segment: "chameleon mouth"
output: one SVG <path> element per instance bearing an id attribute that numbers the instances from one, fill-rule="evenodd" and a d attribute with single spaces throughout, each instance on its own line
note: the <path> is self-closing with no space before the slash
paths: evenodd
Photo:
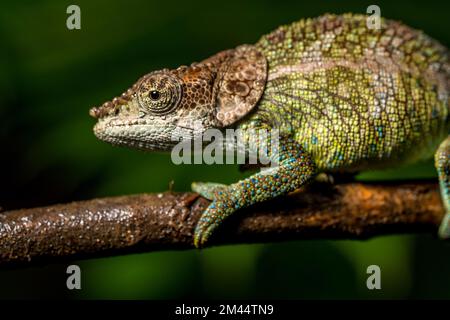
<path id="1" fill-rule="evenodd" d="M 113 119 L 101 119 L 93 128 L 94 133 L 98 139 L 116 146 L 122 146 L 151 151 L 166 151 L 171 149 L 178 141 L 172 137 L 172 130 L 166 126 L 159 126 L 145 119 L 127 119 L 123 120 Z"/>

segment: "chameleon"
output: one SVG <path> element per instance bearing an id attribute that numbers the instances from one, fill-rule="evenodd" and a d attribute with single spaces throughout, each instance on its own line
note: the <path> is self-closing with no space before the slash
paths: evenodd
<path id="1" fill-rule="evenodd" d="M 90 115 L 97 119 L 93 132 L 99 139 L 115 145 L 150 151 L 171 150 L 177 142 L 171 139 L 171 133 L 181 128 L 193 134 L 187 140 L 204 136 L 208 129 L 239 129 L 248 140 L 254 129 L 279 130 L 279 149 L 268 153 L 269 158 L 277 156 L 277 167 L 255 173 L 230 185 L 194 182 L 191 189 L 212 201 L 201 216 L 195 228 L 193 241 L 197 248 L 204 247 L 216 230 L 226 218 L 242 208 L 287 194 L 308 184 L 322 174 L 355 174 L 362 171 L 392 167 L 434 157 L 445 213 L 437 234 L 444 239 L 450 238 L 450 168 L 449 108 L 450 68 L 448 49 L 424 33 L 397 21 L 381 18 L 379 28 L 368 28 L 366 15 L 349 13 L 341 15 L 327 14 L 314 18 L 302 19 L 289 25 L 280 26 L 275 31 L 263 36 L 254 44 L 241 45 L 218 53 L 200 62 L 174 69 L 164 69 L 147 73 L 122 94 L 90 110 Z M 196 122 L 204 128 L 194 135 Z"/>

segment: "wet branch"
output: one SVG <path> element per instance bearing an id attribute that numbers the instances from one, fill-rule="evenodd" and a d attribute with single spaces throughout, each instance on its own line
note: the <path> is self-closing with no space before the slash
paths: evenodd
<path id="1" fill-rule="evenodd" d="M 148 251 L 193 248 L 193 231 L 201 213 L 210 202 L 194 193 L 168 193 L 146 194 L 97 199 L 44 207 L 11 211 L 0 214 L 0 266 L 10 266 L 97 257 Z M 412 183 L 347 183 L 334 186 L 324 185 L 315 185 L 287 196 L 243 210 L 228 220 L 211 241 L 211 245 L 242 243 L 271 242 L 292 239 L 317 239 L 332 238 L 363 239 L 382 234 L 424 232 L 435 233 L 444 213 L 437 184 L 429 182 Z"/>

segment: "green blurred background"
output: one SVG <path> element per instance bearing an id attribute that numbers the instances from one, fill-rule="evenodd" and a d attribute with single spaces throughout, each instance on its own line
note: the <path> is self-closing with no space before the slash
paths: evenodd
<path id="1" fill-rule="evenodd" d="M 167 190 L 169 181 L 174 180 L 176 191 L 186 191 L 193 180 L 229 183 L 243 176 L 236 166 L 173 165 L 167 154 L 152 154 L 112 147 L 97 140 L 92 133 L 93 120 L 87 114 L 90 106 L 99 104 L 122 92 L 144 73 L 165 67 L 174 67 L 200 60 L 223 49 L 231 48 L 243 43 L 252 43 L 281 24 L 326 13 L 365 12 L 368 5 L 379 4 L 383 16 L 400 20 L 427 33 L 449 47 L 450 41 L 449 4 L 442 1 L 299 1 L 287 2 L 262 0 L 186 1 L 86 1 L 31 1 L 2 1 L 0 5 L 0 116 L 1 168 L 0 205 L 5 209 L 23 208 L 97 197 Z M 78 261 L 82 271 L 82 291 L 68 291 L 65 287 L 67 264 L 55 264 L 39 267 L 0 271 L 0 298 L 95 298 L 134 299 L 197 298 L 362 298 L 450 298 L 450 246 L 429 235 L 382 236 L 369 241 L 304 241 L 269 244 L 227 246 L 197 251 L 160 252 Z M 365 180 L 435 177 L 432 161 L 411 167 L 363 174 L 359 178 Z M 372 264 L 380 265 L 382 274 L 382 290 L 369 291 L 366 287 L 366 267 Z M 66 27 L 66 7 L 75 3 L 81 7 L 81 30 L 70 31 Z"/>

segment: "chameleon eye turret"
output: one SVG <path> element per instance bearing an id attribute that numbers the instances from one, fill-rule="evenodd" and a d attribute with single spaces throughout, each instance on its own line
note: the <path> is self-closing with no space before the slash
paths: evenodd
<path id="1" fill-rule="evenodd" d="M 154 72 L 156 73 L 151 73 L 143 78 L 140 83 L 137 90 L 137 94 L 139 105 L 145 112 L 149 112 L 155 115 L 163 115 L 171 112 L 178 106 L 182 96 L 182 84 L 180 79 L 168 72 Z"/>
<path id="2" fill-rule="evenodd" d="M 366 15 L 345 14 L 341 15 L 326 15 L 313 19 L 305 19 L 279 28 L 263 37 L 253 45 L 244 45 L 220 52 L 198 63 L 171 70 L 164 69 L 145 75 L 123 95 L 91 110 L 91 115 L 99 119 L 93 131 L 100 139 L 116 145 L 128 146 L 145 150 L 170 150 L 175 145 L 171 138 L 174 131 L 181 129 L 194 132 L 194 123 L 200 122 L 205 130 L 212 128 L 223 131 L 230 128 L 241 130 L 244 139 L 249 139 L 255 130 L 278 130 L 280 134 L 280 151 L 277 157 L 278 169 L 256 174 L 230 185 L 222 185 L 215 183 L 194 183 L 193 190 L 213 201 L 201 216 L 195 231 L 194 243 L 198 247 L 204 246 L 223 221 L 239 209 L 289 193 L 309 183 L 319 173 L 352 173 L 378 168 L 386 168 L 435 156 L 435 162 L 446 212 L 438 234 L 443 238 L 450 238 L 450 163 L 449 112 L 450 66 L 448 49 L 422 32 L 395 21 L 381 18 L 380 28 L 368 28 Z"/>

